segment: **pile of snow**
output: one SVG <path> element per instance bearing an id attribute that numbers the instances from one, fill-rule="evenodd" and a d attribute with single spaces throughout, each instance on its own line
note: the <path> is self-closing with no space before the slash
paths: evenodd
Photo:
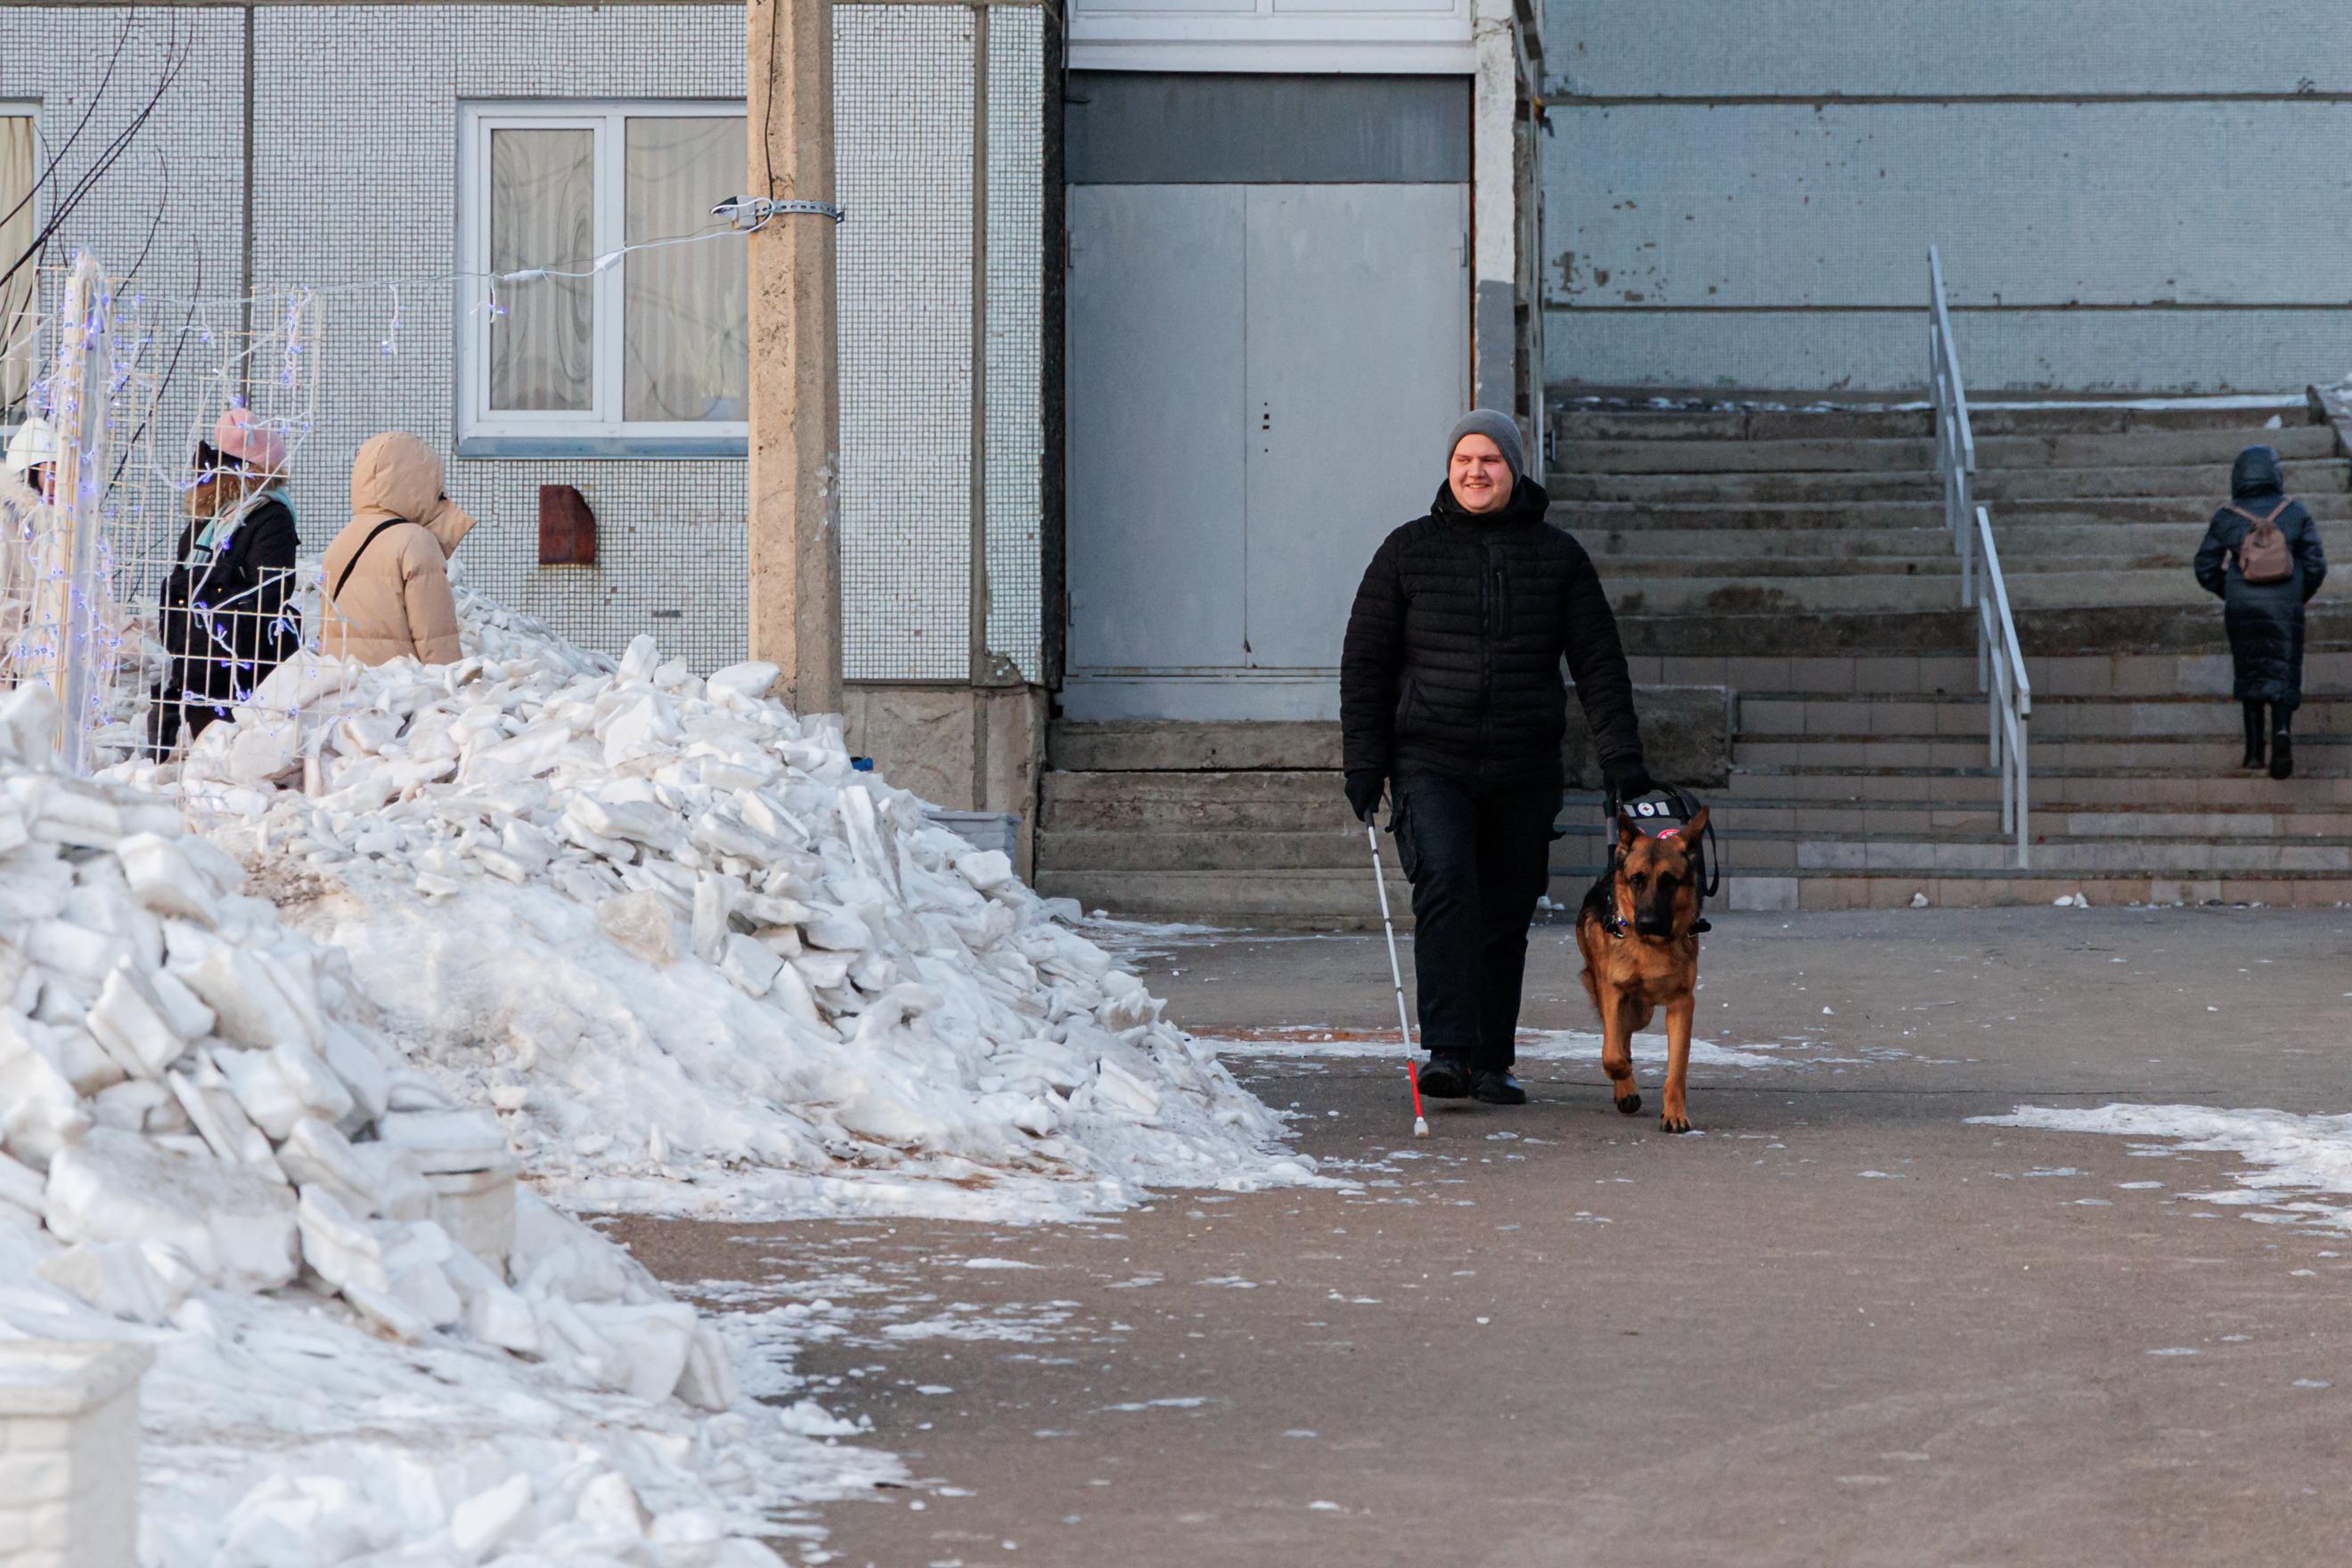
<path id="1" fill-rule="evenodd" d="M 158 1457 L 150 1559 L 220 1565 L 312 1562 L 399 1546 L 468 1564 L 507 1550 L 620 1551 L 643 1563 L 774 1563 L 767 1549 L 732 1536 L 759 1526 L 767 1484 L 716 1462 L 730 1447 L 770 1446 L 788 1459 L 793 1438 L 761 1406 L 711 1418 L 739 1403 L 729 1347 L 620 1249 L 527 1192 L 512 1195 L 506 1138 L 494 1114 L 461 1106 L 374 1028 L 343 956 L 284 926 L 234 858 L 183 828 L 179 808 L 153 795 L 50 770 L 59 710 L 46 686 L 27 685 L 0 700 L 0 1333 L 43 1338 L 141 1337 L 160 1352 L 147 1391 L 151 1454 Z"/>
<path id="2" fill-rule="evenodd" d="M 460 1099 L 496 1106 L 532 1178 L 575 1206 L 777 1216 L 871 1209 L 974 1217 L 1048 1217 L 1133 1202 L 1148 1184 L 1255 1186 L 1312 1178 L 1309 1162 L 1279 1147 L 1280 1121 L 1176 1026 L 1143 985 L 1018 881 L 1008 860 L 928 822 L 920 801 L 853 768 L 833 720 L 804 721 L 767 696 L 775 668 L 746 663 L 701 679 L 641 637 L 616 664 L 470 595 L 461 599 L 467 656 L 453 666 L 363 668 L 305 657 L 281 668 L 235 721 L 207 730 L 175 782 L 204 830 L 278 888 L 286 916 L 339 950 L 391 1031 Z"/>

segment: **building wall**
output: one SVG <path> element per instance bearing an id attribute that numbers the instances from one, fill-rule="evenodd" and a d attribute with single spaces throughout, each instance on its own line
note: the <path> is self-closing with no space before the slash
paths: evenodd
<path id="1" fill-rule="evenodd" d="M 161 114 L 60 237 L 59 256 L 88 245 L 126 284 L 142 321 L 176 331 L 194 296 L 227 328 L 247 289 L 297 282 L 320 291 L 326 317 L 316 428 L 299 445 L 293 493 L 308 556 L 320 552 L 348 515 L 348 465 L 369 434 L 404 427 L 447 451 L 455 437 L 453 302 L 460 102 L 490 99 L 742 99 L 746 42 L 740 5 L 352 5 L 131 8 L 0 5 L 0 102 L 35 100 L 53 142 L 71 127 L 127 23 L 132 39 L 100 121 L 129 109 L 175 47 L 194 50 Z M 992 8 L 986 60 L 986 331 L 973 330 L 975 12 L 971 6 L 844 3 L 835 12 L 838 198 L 853 216 L 842 230 L 845 630 L 850 678 L 880 680 L 1035 679 L 1040 667 L 1037 300 L 1042 285 L 1043 12 L 1032 5 Z M 456 458 L 447 488 L 481 522 L 457 556 L 468 582 L 590 647 L 614 652 L 642 632 L 706 669 L 743 657 L 746 476 L 741 458 Z M 538 489 L 574 485 L 599 520 L 595 566 L 538 566 Z M 185 463 L 194 397 L 156 420 L 155 461 Z M 986 418 L 975 421 L 974 345 L 984 341 Z M 247 79 L 252 138 L 250 257 L 246 257 Z M 82 165 L 109 126 L 87 131 L 65 166 Z"/>
<path id="2" fill-rule="evenodd" d="M 1548 372 L 1554 384 L 1902 390 L 1923 381 L 1927 246 L 1940 247 L 1964 368 L 1975 390 L 2270 391 L 2341 376 L 2352 364 L 2352 307 L 2336 265 L 2352 174 L 2338 153 L 2352 127 L 2352 10 L 2263 0 L 2221 7 L 2195 0 L 1986 0 L 1960 8 L 1935 0 L 1660 0 L 1650 5 L 1552 0 L 1546 40 L 1554 137 L 1547 151 Z"/>

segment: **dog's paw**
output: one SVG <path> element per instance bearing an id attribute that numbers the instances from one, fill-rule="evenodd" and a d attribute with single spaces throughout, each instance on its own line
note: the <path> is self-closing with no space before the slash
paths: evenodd
<path id="1" fill-rule="evenodd" d="M 1672 1134 L 1685 1133 L 1692 1131 L 1692 1125 L 1686 1115 L 1669 1112 L 1662 1115 L 1660 1124 L 1662 1131 Z"/>
<path id="2" fill-rule="evenodd" d="M 1616 1098 L 1614 1102 L 1617 1110 L 1622 1114 L 1630 1116 L 1638 1114 L 1643 1108 L 1643 1100 L 1639 1092 L 1630 1092 L 1622 1096 Z"/>

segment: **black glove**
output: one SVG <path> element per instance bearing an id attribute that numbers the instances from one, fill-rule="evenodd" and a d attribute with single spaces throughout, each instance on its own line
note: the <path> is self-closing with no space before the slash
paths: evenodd
<path id="1" fill-rule="evenodd" d="M 1610 788 L 1615 799 L 1622 803 L 1633 801 L 1656 791 L 1658 787 L 1643 761 L 1638 758 L 1611 765 L 1607 771 Z"/>
<path id="2" fill-rule="evenodd" d="M 1361 770 L 1346 773 L 1344 790 L 1351 809 L 1359 820 L 1370 824 L 1378 814 L 1385 778 L 1378 770 Z"/>

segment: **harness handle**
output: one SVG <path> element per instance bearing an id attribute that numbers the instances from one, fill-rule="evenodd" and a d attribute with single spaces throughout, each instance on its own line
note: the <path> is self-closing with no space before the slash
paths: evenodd
<path id="1" fill-rule="evenodd" d="M 1703 832 L 1699 854 L 1701 868 L 1700 895 L 1703 899 L 1715 897 L 1720 889 L 1720 866 L 1715 840 L 1715 828 L 1711 816 Z M 1617 869 L 1619 850 L 1616 826 L 1622 805 L 1612 788 L 1604 788 L 1604 810 L 1609 831 L 1609 859 L 1606 872 L 1612 879 Z M 1665 795 L 1684 824 L 1696 816 L 1700 803 L 1673 784 L 1658 782 L 1656 790 Z"/>

